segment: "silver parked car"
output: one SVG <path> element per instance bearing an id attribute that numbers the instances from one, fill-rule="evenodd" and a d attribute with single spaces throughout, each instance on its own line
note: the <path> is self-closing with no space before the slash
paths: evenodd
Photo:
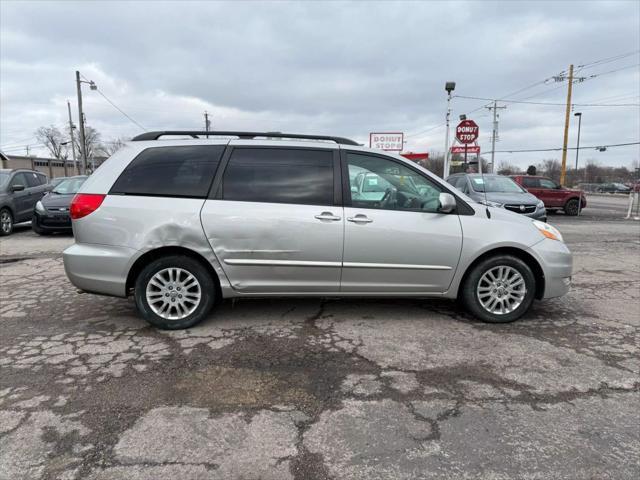
<path id="1" fill-rule="evenodd" d="M 70 206 L 75 244 L 64 251 L 64 266 L 70 281 L 83 291 L 123 297 L 133 294 L 139 312 L 148 322 L 161 328 L 174 329 L 191 327 L 206 317 L 216 302 L 223 298 L 266 296 L 384 296 L 460 298 L 472 314 L 487 322 L 510 322 L 524 315 L 534 300 L 562 296 L 569 290 L 573 259 L 559 232 L 552 226 L 500 208 L 482 206 L 416 164 L 396 155 L 369 149 L 343 138 L 271 133 L 231 132 L 149 132 L 135 138 L 106 161 L 83 185 Z M 367 193 L 355 181 L 384 186 L 384 192 Z M 179 133 L 193 139 L 174 139 Z"/>
<path id="2" fill-rule="evenodd" d="M 477 202 L 483 204 L 494 207 L 507 209 L 516 213 L 522 214 L 534 219 L 546 222 L 547 214 L 544 202 L 528 192 L 512 179 L 505 176 L 493 174 L 469 174 L 462 173 L 451 175 L 446 181 L 451 184 Z"/>

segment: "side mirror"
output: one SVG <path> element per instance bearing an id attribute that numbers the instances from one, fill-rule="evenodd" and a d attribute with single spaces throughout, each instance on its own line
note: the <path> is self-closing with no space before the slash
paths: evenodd
<path id="1" fill-rule="evenodd" d="M 448 193 L 443 192 L 439 194 L 439 204 L 438 213 L 451 213 L 456 207 L 456 200 L 454 196 Z"/>
<path id="2" fill-rule="evenodd" d="M 11 186 L 11 190 L 12 192 L 23 191 L 25 188 L 25 186 L 21 184 L 16 184 Z"/>
<path id="3" fill-rule="evenodd" d="M 352 186 L 351 189 L 351 193 L 358 193 L 358 190 L 356 186 Z"/>

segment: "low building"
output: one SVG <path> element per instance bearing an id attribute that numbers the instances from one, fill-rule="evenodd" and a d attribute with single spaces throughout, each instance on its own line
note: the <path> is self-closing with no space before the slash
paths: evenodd
<path id="1" fill-rule="evenodd" d="M 33 156 L 24 156 L 0 154 L 0 168 L 7 169 L 32 169 L 43 173 L 50 178 L 78 175 L 80 174 L 79 161 L 75 161 L 69 159 L 64 160 Z M 97 157 L 88 161 L 88 165 L 90 171 L 98 167 L 107 158 L 103 157 Z"/>

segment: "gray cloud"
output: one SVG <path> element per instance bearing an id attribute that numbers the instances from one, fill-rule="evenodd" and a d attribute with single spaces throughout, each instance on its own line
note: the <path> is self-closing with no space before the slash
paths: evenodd
<path id="1" fill-rule="evenodd" d="M 202 125 L 202 111 L 213 112 L 214 127 L 330 133 L 366 140 L 369 130 L 399 130 L 411 135 L 437 126 L 444 120 L 444 81 L 457 80 L 459 95 L 499 97 L 560 72 L 572 62 L 579 64 L 638 49 L 640 42 L 640 5 L 636 2 L 304 2 L 5 2 L 1 3 L 0 93 L 2 97 L 0 145 L 14 149 L 40 125 L 65 123 L 67 98 L 72 99 L 75 111 L 74 71 L 76 67 L 99 84 L 102 91 L 147 128 L 194 128 Z M 561 146 L 564 111 L 562 107 L 511 104 L 501 115 L 500 150 Z M 638 140 L 640 128 L 638 108 L 584 108 L 582 144 L 595 145 Z M 639 68 L 631 68 L 575 86 L 575 103 L 629 94 L 624 103 L 639 103 Z M 140 131 L 92 91 L 85 94 L 87 120 L 108 136 L 131 135 Z M 408 149 L 442 151 L 444 142 L 444 127 L 408 137 Z M 607 164 L 628 164 L 639 157 L 639 148 L 632 147 L 600 153 L 586 151 L 585 155 Z M 548 83 L 518 94 L 519 99 L 549 89 L 532 101 L 563 102 L 567 90 Z M 490 115 L 483 109 L 473 114 L 480 126 L 482 151 L 489 151 Z M 560 154 L 501 154 L 497 157 L 523 164 Z M 592 74 L 639 63 L 637 55 L 584 71 Z M 482 106 L 482 101 L 453 99 L 454 117 Z"/>

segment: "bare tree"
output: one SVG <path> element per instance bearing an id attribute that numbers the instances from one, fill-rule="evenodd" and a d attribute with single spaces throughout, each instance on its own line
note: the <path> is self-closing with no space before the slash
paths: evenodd
<path id="1" fill-rule="evenodd" d="M 538 169 L 542 171 L 545 176 L 550 178 L 557 182 L 559 182 L 561 170 L 561 166 L 560 162 L 556 159 L 546 159 L 548 160 L 543 160 Z"/>
<path id="2" fill-rule="evenodd" d="M 109 141 L 103 141 L 100 147 L 100 153 L 108 157 L 112 155 L 117 151 L 124 146 L 124 145 L 129 139 L 124 137 L 120 137 Z"/>
<path id="3" fill-rule="evenodd" d="M 94 128 L 90 126 L 85 126 L 85 144 L 87 160 L 89 162 L 91 158 L 92 158 L 100 154 L 101 148 L 101 136 L 99 132 Z M 82 151 L 81 149 L 79 135 L 74 136 L 78 153 Z"/>
<path id="4" fill-rule="evenodd" d="M 515 165 L 512 164 L 507 161 L 504 160 L 499 163 L 497 173 L 500 175 L 513 175 L 521 173 L 521 172 L 520 168 Z"/>
<path id="5" fill-rule="evenodd" d="M 66 160 L 68 155 L 68 150 L 65 144 L 67 140 L 64 134 L 55 126 L 51 125 L 52 126 L 38 128 L 35 133 L 36 138 L 46 147 L 54 158 L 62 160 Z"/>

